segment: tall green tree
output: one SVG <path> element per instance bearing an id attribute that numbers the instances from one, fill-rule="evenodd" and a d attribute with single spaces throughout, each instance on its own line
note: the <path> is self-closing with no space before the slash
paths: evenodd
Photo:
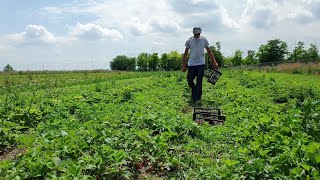
<path id="1" fill-rule="evenodd" d="M 210 49 L 213 53 L 217 62 L 219 65 L 219 67 L 223 67 L 224 65 L 224 57 L 221 52 L 221 44 L 220 42 L 216 42 L 215 46 L 211 46 L 209 47 Z M 209 67 L 213 66 L 212 65 L 212 61 L 209 58 L 207 52 L 205 53 L 205 57 Z"/>
<path id="2" fill-rule="evenodd" d="M 226 67 L 230 67 L 233 66 L 233 57 L 231 56 L 227 56 L 229 57 L 224 57 L 223 62 L 224 62 L 224 66 Z"/>
<path id="3" fill-rule="evenodd" d="M 167 53 L 162 53 L 164 54 L 161 54 L 159 65 L 160 69 L 163 70 L 168 71 L 169 69 L 169 65 L 168 61 L 169 63 L 169 58 Z"/>
<path id="4" fill-rule="evenodd" d="M 127 70 L 134 71 L 136 68 L 136 62 L 135 58 L 131 58 L 124 55 L 120 55 L 116 57 L 110 62 L 111 71 L 112 70 Z"/>
<path id="5" fill-rule="evenodd" d="M 158 56 L 158 53 L 153 53 L 150 58 L 149 61 L 149 70 L 156 71 L 158 68 L 159 63 L 160 59 Z"/>
<path id="6" fill-rule="evenodd" d="M 4 67 L 3 71 L 6 72 L 10 72 L 14 71 L 13 67 L 9 64 L 8 64 Z"/>
<path id="7" fill-rule="evenodd" d="M 127 70 L 134 71 L 136 70 L 136 58 L 135 57 L 131 57 L 127 59 Z"/>
<path id="8" fill-rule="evenodd" d="M 168 70 L 172 71 L 179 70 L 181 69 L 182 59 L 182 55 L 176 50 L 172 51 L 168 54 Z"/>
<path id="9" fill-rule="evenodd" d="M 149 56 L 147 53 L 140 53 L 137 58 L 137 62 L 138 70 L 142 71 L 146 71 L 148 70 Z"/>
<path id="10" fill-rule="evenodd" d="M 309 61 L 313 61 L 314 62 L 319 61 L 319 52 L 318 48 L 316 44 L 310 44 L 310 46 L 307 52 Z"/>
<path id="11" fill-rule="evenodd" d="M 232 58 L 232 62 L 234 66 L 238 66 L 242 64 L 242 59 L 243 51 L 240 50 L 236 50 Z"/>
<path id="12" fill-rule="evenodd" d="M 287 47 L 287 43 L 278 39 L 268 40 L 267 44 L 263 45 L 260 46 L 258 52 L 257 51 L 257 56 L 260 62 L 262 63 L 267 62 L 271 62 L 280 61 L 284 60 L 286 56 L 288 53 Z"/>
<path id="13" fill-rule="evenodd" d="M 258 61 L 255 55 L 255 51 L 251 50 L 249 50 L 248 49 L 246 58 L 243 59 L 243 63 L 241 64 L 249 65 L 253 65 L 258 64 Z"/>
<path id="14" fill-rule="evenodd" d="M 299 41 L 295 47 L 295 48 L 292 53 L 291 52 L 288 58 L 289 61 L 294 62 L 306 62 L 308 59 L 308 54 L 306 49 L 305 51 L 304 42 L 300 41 Z"/>

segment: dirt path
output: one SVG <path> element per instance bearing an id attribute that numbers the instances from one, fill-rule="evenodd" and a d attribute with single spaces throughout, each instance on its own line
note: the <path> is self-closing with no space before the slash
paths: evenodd
<path id="1" fill-rule="evenodd" d="M 26 152 L 26 149 L 24 148 L 19 148 L 21 149 L 14 147 L 16 148 L 6 150 L 1 156 L 0 154 L 0 161 L 10 160 L 14 159 L 20 154 L 22 154 Z"/>

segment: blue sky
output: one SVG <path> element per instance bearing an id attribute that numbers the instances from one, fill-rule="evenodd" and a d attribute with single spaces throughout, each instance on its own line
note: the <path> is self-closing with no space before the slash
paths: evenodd
<path id="1" fill-rule="evenodd" d="M 160 54 L 174 50 L 183 53 L 185 41 L 192 35 L 192 26 L 200 26 L 204 29 L 202 35 L 206 37 L 211 45 L 220 40 L 223 54 L 229 57 L 237 48 L 243 51 L 252 50 L 258 50 L 259 46 L 271 39 L 278 38 L 288 43 L 289 50 L 293 48 L 296 42 L 301 41 L 305 42 L 307 49 L 310 43 L 315 43 L 319 45 L 320 35 L 318 31 L 320 27 L 320 0 L 175 0 L 160 0 L 156 1 L 144 0 L 123 0 L 119 1 L 103 0 L 73 0 L 69 1 L 53 0 L 34 0 L 30 1 L 12 0 L 1 0 L 0 5 L 0 69 L 9 63 L 17 70 L 66 70 L 91 69 L 94 61 L 94 68 L 105 69 L 109 68 L 109 62 L 118 55 L 125 55 L 134 57 L 143 52 L 151 53 L 156 52 Z"/>
<path id="2" fill-rule="evenodd" d="M 7 33 L 18 32 L 22 30 L 26 27 L 26 24 L 39 24 L 48 25 L 51 23 L 47 23 L 47 19 L 42 16 L 38 15 L 36 10 L 39 9 L 44 6 L 49 5 L 60 5 L 57 3 L 49 3 L 51 1 L 44 0 L 43 1 L 39 0 L 28 1 L 14 0 L 9 1 L 5 0 L 0 2 L 0 23 L 4 26 L 1 26 L 0 31 L 0 33 Z"/>

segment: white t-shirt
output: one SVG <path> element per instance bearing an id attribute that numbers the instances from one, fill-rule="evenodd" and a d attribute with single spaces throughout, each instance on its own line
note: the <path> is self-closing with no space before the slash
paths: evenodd
<path id="1" fill-rule="evenodd" d="M 190 49 L 190 57 L 188 61 L 188 66 L 192 66 L 203 65 L 205 64 L 204 47 L 205 48 L 209 46 L 209 44 L 206 38 L 202 36 L 198 37 L 200 38 L 195 38 L 192 36 L 186 41 L 185 46 Z"/>

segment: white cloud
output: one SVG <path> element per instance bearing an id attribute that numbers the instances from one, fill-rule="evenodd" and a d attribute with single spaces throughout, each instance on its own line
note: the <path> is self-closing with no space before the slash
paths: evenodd
<path id="1" fill-rule="evenodd" d="M 90 23 L 86 24 L 77 23 L 71 30 L 70 35 L 79 39 L 91 40 L 110 39 L 115 40 L 119 40 L 123 39 L 123 36 L 119 31 L 112 29 L 105 28 L 99 25 Z"/>
<path id="2" fill-rule="evenodd" d="M 315 19 L 319 19 L 320 17 L 320 0 L 306 0 L 308 5 L 307 7 L 309 11 L 310 10 L 314 18 Z"/>
<path id="3" fill-rule="evenodd" d="M 4 52 L 6 49 L 3 45 L 0 44 L 0 52 Z"/>
<path id="4" fill-rule="evenodd" d="M 155 16 L 150 19 L 150 24 L 156 32 L 171 33 L 173 34 L 178 33 L 181 28 L 179 24 L 180 22 L 180 20 L 176 19 L 168 19 L 167 17 L 163 16 Z"/>
<path id="5" fill-rule="evenodd" d="M 221 17 L 222 19 L 222 23 L 227 27 L 231 29 L 238 29 L 239 27 L 238 21 L 237 23 L 231 16 L 230 16 L 228 12 L 224 7 L 220 7 Z"/>
<path id="6" fill-rule="evenodd" d="M 277 17 L 273 18 L 273 13 L 272 9 L 276 9 L 276 4 L 277 2 L 265 0 L 260 1 L 254 0 L 247 0 L 246 7 L 242 15 L 242 17 L 241 21 L 246 24 L 257 28 L 268 28 L 274 23 L 277 21 Z"/>
<path id="7" fill-rule="evenodd" d="M 217 3 L 211 0 L 167 0 L 167 2 L 172 8 L 175 12 L 182 14 L 193 14 L 206 13 L 210 11 L 212 11 L 211 12 L 216 10 L 220 8 L 219 7 Z"/>
<path id="8" fill-rule="evenodd" d="M 311 12 L 307 10 L 300 7 L 301 8 L 297 8 L 296 12 L 292 12 L 288 13 L 286 20 L 287 19 L 292 21 L 296 21 L 297 23 L 304 24 L 308 23 L 313 21 L 313 16 Z"/>
<path id="9" fill-rule="evenodd" d="M 142 23 L 138 17 L 134 17 L 134 19 L 133 17 L 129 23 L 127 23 L 130 31 L 133 35 L 143 35 L 148 33 L 151 32 L 152 28 L 147 24 L 149 23 Z"/>
<path id="10" fill-rule="evenodd" d="M 100 5 L 101 5 L 101 2 L 97 2 L 94 0 L 75 0 L 67 2 L 60 4 L 60 6 L 47 6 L 40 8 L 40 14 L 45 15 L 57 15 L 76 14 L 83 14 L 94 13 L 95 10 L 98 10 L 96 9 L 91 9 Z"/>
<path id="11" fill-rule="evenodd" d="M 124 33 L 131 33 L 126 35 L 140 36 L 157 32 L 177 31 L 181 29 L 178 24 L 181 18 L 175 14 L 168 6 L 167 0 L 158 0 L 157 2 L 153 2 L 145 0 L 137 0 L 133 1 L 129 0 L 124 0 L 122 1 L 96 1 L 93 3 L 89 3 L 85 2 L 71 5 L 67 4 L 61 7 L 49 7 L 42 8 L 42 14 L 47 13 L 51 19 L 53 15 L 57 19 L 63 19 L 59 16 L 66 16 L 71 14 L 74 16 L 86 16 L 95 17 L 95 19 L 91 21 L 91 23 L 98 24 L 116 29 Z M 77 20 L 82 23 L 81 19 Z"/>
<path id="12" fill-rule="evenodd" d="M 168 4 L 176 14 L 176 16 L 180 16 L 182 20 L 178 23 L 184 28 L 190 29 L 195 26 L 201 26 L 204 30 L 204 32 L 219 33 L 223 33 L 227 31 L 233 31 L 239 28 L 238 22 L 232 17 L 228 11 L 222 4 L 217 1 L 205 0 L 175 0 L 171 1 L 167 0 Z"/>
<path id="13" fill-rule="evenodd" d="M 56 43 L 57 40 L 53 33 L 49 32 L 44 26 L 40 25 L 36 25 L 28 24 L 24 32 L 13 34 L 9 34 L 6 38 L 13 41 L 13 43 L 24 44 L 52 44 Z"/>
<path id="14" fill-rule="evenodd" d="M 257 28 L 264 29 L 272 28 L 271 26 L 284 23 L 303 24 L 314 22 L 320 20 L 316 17 L 320 17 L 320 0 L 283 0 L 279 1 L 273 0 L 247 0 L 246 7 L 242 16 L 241 21 L 249 25 L 251 25 Z"/>
<path id="15" fill-rule="evenodd" d="M 56 41 L 56 39 L 52 32 L 47 31 L 45 27 L 40 25 L 28 25 L 25 32 L 23 33 L 22 33 L 26 40 L 31 40 L 39 41 L 47 43 L 55 43 Z"/>

